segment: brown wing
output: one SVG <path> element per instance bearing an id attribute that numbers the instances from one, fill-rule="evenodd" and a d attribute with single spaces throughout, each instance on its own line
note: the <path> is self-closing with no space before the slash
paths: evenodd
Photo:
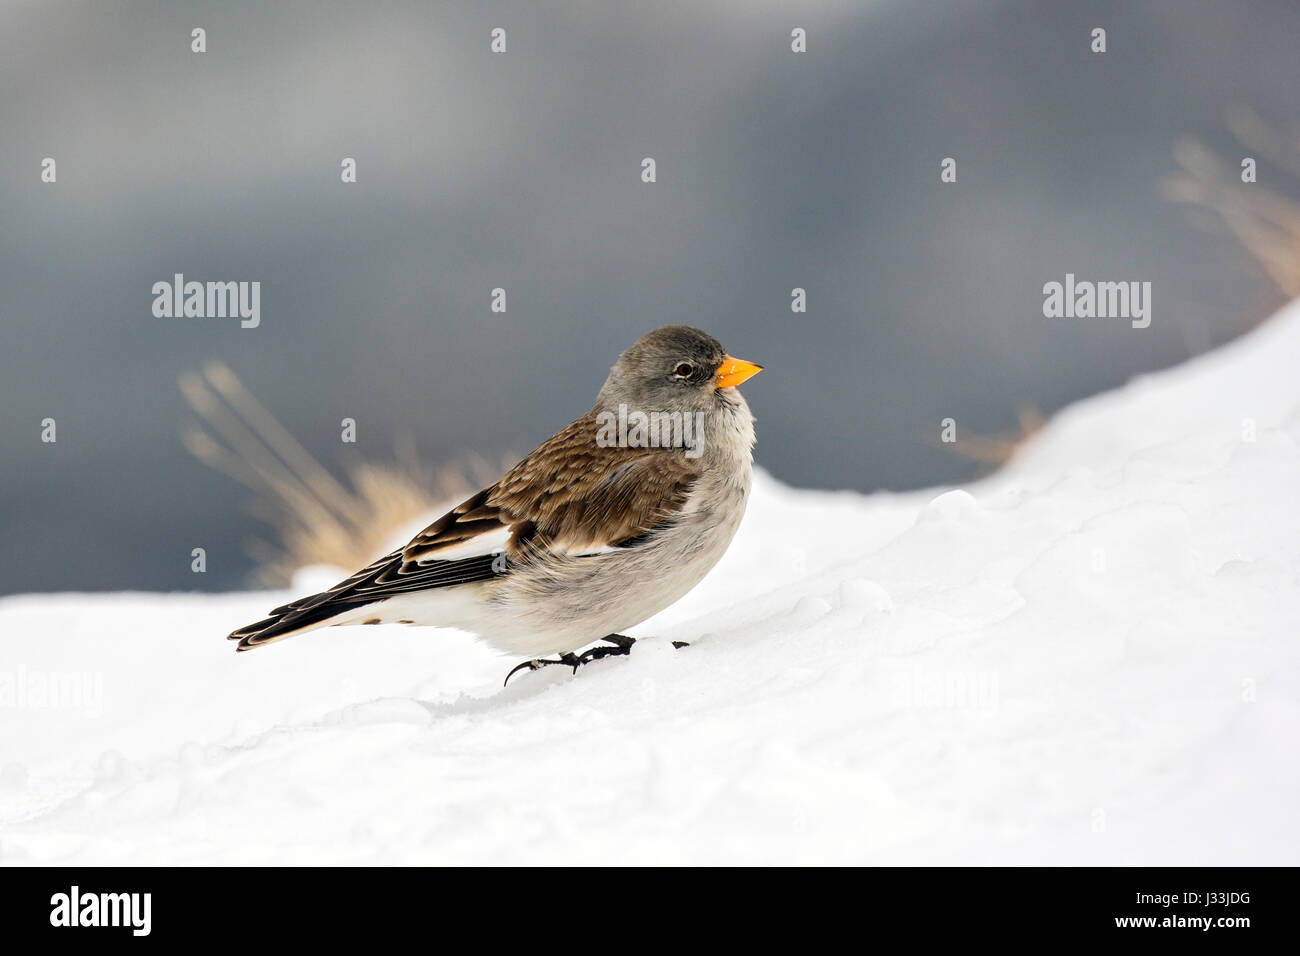
<path id="1" fill-rule="evenodd" d="M 523 459 L 498 482 L 431 525 L 402 550 L 407 562 L 427 559 L 481 534 L 508 528 L 507 557 L 521 560 L 526 548 L 572 553 L 618 545 L 658 528 L 680 511 L 698 474 L 698 462 L 673 449 L 601 447 L 596 444 L 597 427 L 592 413 L 566 427 Z"/>
<path id="2" fill-rule="evenodd" d="M 343 612 L 402 593 L 488 580 L 546 552 L 577 554 L 602 548 L 626 546 L 671 521 L 684 505 L 698 473 L 698 463 L 675 449 L 599 447 L 594 413 L 587 414 L 538 447 L 498 481 L 432 523 L 403 548 L 386 555 L 329 590 L 274 609 L 269 617 L 229 634 L 243 651 L 319 624 Z M 480 551 L 452 559 L 451 552 Z"/>

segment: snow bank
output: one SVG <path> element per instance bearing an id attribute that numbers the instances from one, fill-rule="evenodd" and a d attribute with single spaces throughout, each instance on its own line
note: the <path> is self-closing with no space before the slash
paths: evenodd
<path id="1" fill-rule="evenodd" d="M 460 633 L 389 626 L 328 630 L 238 657 L 222 636 L 289 595 L 30 595 L 0 600 L 0 860 L 5 863 L 613 863 L 911 863 L 1300 864 L 1296 735 L 1300 718 L 1300 305 L 1255 332 L 1212 355 L 1068 408 L 1000 475 L 960 490 L 876 496 L 793 491 L 762 475 L 733 551 L 697 591 L 638 630 L 633 656 L 597 662 L 575 676 L 556 668 L 499 685 L 510 664 Z"/>

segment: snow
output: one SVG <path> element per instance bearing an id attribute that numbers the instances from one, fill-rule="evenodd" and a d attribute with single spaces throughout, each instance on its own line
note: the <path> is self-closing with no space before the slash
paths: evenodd
<path id="1" fill-rule="evenodd" d="M 1002 473 L 960 489 L 869 496 L 792 490 L 760 473 L 746 522 L 726 559 L 688 598 L 639 628 L 632 656 L 501 680 L 513 662 L 458 632 L 390 626 L 328 629 L 238 657 L 222 637 L 291 593 L 31 595 L 0 600 L 0 863 L 901 863 L 1300 864 L 1300 774 L 1295 756 L 1300 713 L 1300 304 L 1214 354 L 1067 408 Z M 308 569 L 295 591 L 333 582 L 338 569 Z"/>

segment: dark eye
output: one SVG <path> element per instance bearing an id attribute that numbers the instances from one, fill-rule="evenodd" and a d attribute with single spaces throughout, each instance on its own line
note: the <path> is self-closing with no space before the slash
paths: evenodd
<path id="1" fill-rule="evenodd" d="M 694 366 L 688 362 L 682 362 L 677 365 L 673 373 L 675 377 L 683 379 L 689 378 L 694 372 Z"/>

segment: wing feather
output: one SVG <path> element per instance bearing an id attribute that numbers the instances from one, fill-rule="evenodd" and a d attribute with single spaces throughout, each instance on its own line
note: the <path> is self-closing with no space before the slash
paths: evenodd
<path id="1" fill-rule="evenodd" d="M 698 474 L 698 461 L 686 458 L 681 449 L 601 447 L 596 443 L 597 428 L 594 409 L 538 447 L 500 479 L 433 522 L 402 548 L 387 554 L 328 590 L 275 608 L 267 618 L 230 633 L 242 651 L 319 625 L 344 612 L 400 594 L 492 580 L 529 561 L 543 560 L 549 552 L 578 555 L 637 545 L 674 518 L 685 505 Z M 472 549 L 475 541 L 483 542 L 483 553 L 452 557 Z M 505 549 L 488 550 L 505 532 Z"/>

